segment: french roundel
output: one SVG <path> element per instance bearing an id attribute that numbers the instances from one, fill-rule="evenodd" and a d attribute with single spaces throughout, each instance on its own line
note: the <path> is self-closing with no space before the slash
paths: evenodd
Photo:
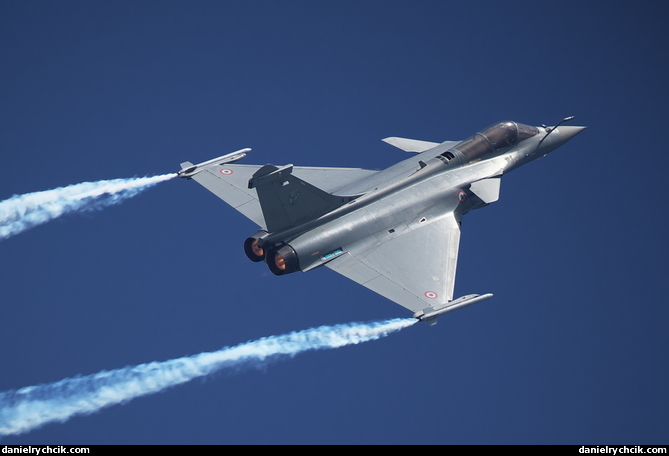
<path id="1" fill-rule="evenodd" d="M 428 291 L 424 293 L 425 296 L 430 299 L 435 299 L 438 297 L 437 293 L 436 293 L 432 291 Z"/>
<path id="2" fill-rule="evenodd" d="M 466 194 L 463 190 L 459 190 L 458 193 L 458 199 L 460 202 L 464 202 L 466 198 Z"/>
<path id="3" fill-rule="evenodd" d="M 224 175 L 229 175 L 233 174 L 233 171 L 229 169 L 225 169 L 225 168 L 220 170 L 220 173 Z"/>

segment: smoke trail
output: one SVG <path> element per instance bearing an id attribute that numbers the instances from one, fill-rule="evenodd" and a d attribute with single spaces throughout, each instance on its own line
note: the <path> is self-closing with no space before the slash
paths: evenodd
<path id="1" fill-rule="evenodd" d="M 161 391 L 165 389 L 226 368 L 246 364 L 259 364 L 282 355 L 292 356 L 305 351 L 340 347 L 375 340 L 414 324 L 418 320 L 407 318 L 365 323 L 354 323 L 319 327 L 277 336 L 272 336 L 211 352 L 160 362 L 153 362 L 80 377 L 68 378 L 54 383 L 27 387 L 17 390 L 0 393 L 0 436 L 27 432 L 46 423 L 55 421 L 64 422 L 73 416 L 89 414 L 108 406 L 126 402 L 137 397 Z"/>
<path id="2" fill-rule="evenodd" d="M 81 183 L 45 191 L 16 195 L 0 203 L 0 241 L 33 227 L 47 222 L 69 212 L 85 210 L 93 210 L 119 203 L 158 183 L 174 178 L 177 174 L 167 174 L 151 177 L 107 180 Z"/>

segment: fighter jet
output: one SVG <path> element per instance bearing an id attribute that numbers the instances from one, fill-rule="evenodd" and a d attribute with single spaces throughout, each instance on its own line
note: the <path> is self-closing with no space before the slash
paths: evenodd
<path id="1" fill-rule="evenodd" d="M 252 262 L 265 262 L 276 276 L 300 271 L 307 272 L 322 266 L 333 270 L 413 312 L 413 317 L 433 326 L 440 315 L 490 298 L 492 294 L 471 294 L 453 300 L 462 216 L 472 210 L 484 207 L 498 200 L 503 175 L 558 148 L 586 128 L 561 124 L 574 118 L 567 117 L 555 126 L 531 126 L 511 121 L 500 122 L 482 130 L 462 141 L 432 142 L 393 137 L 382 140 L 414 155 L 382 171 L 353 168 L 341 168 L 229 164 L 244 157 L 251 149 L 244 149 L 195 165 L 189 162 L 182 163 L 179 177 L 193 179 L 261 227 L 244 241 L 244 251 Z"/>

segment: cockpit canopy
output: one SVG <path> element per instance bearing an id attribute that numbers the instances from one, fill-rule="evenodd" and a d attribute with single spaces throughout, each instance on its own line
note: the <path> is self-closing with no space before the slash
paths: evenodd
<path id="1" fill-rule="evenodd" d="M 494 153 L 501 149 L 513 146 L 520 142 L 538 134 L 539 130 L 535 127 L 522 124 L 511 121 L 504 121 L 491 126 L 477 133 L 453 147 L 459 151 L 466 157 L 468 162 L 478 159 L 485 155 Z"/>

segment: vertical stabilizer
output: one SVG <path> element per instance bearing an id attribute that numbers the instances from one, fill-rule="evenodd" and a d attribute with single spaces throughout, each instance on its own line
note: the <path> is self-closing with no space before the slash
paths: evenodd
<path id="1" fill-rule="evenodd" d="M 249 188 L 256 188 L 268 231 L 273 232 L 293 227 L 319 217 L 339 207 L 349 201 L 349 198 L 334 196 L 292 175 L 293 165 L 278 167 L 271 165 L 265 165 L 257 171 L 249 181 Z"/>

